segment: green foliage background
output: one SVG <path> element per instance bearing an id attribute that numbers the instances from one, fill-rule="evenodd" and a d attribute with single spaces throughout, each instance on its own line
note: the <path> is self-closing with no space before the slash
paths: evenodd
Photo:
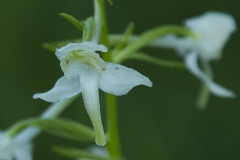
<path id="1" fill-rule="evenodd" d="M 216 160 L 240 159 L 240 124 L 240 101 L 239 97 L 240 91 L 239 79 L 240 75 L 239 71 L 240 51 L 240 35 L 238 31 L 233 35 L 224 49 L 223 57 L 220 61 L 212 63 L 216 82 L 235 91 L 238 96 L 236 99 L 224 99 L 213 96 L 210 97 L 209 106 L 205 111 L 199 112 L 195 107 L 195 100 L 201 83 L 185 70 L 170 69 L 151 65 L 135 61 L 128 61 L 124 65 L 135 69 L 150 78 L 154 84 L 153 88 L 141 87 L 134 88 L 128 95 L 119 97 L 119 116 L 120 132 L 123 153 L 128 160 L 157 160 L 161 159 L 168 160 L 182 159 L 187 160 L 218 159 Z M 49 104 L 41 100 L 33 100 L 32 95 L 37 92 L 43 92 L 49 90 L 58 78 L 63 75 L 59 66 L 59 62 L 53 53 L 47 51 L 42 48 L 42 43 L 81 37 L 81 33 L 57 14 L 64 12 L 70 14 L 81 20 L 93 14 L 92 0 L 51 0 L 47 1 L 27 0 L 16 1 L 0 0 L 0 71 L 1 75 L 0 82 L 0 128 L 4 130 L 18 120 L 31 116 L 38 116 Z M 186 18 L 199 15 L 206 11 L 213 10 L 230 13 L 234 16 L 238 25 L 240 21 L 239 0 L 204 0 L 200 1 L 184 0 L 115 0 L 114 5 L 107 7 L 109 27 L 111 33 L 122 33 L 130 21 L 135 22 L 136 26 L 134 33 L 141 33 L 149 28 L 165 24 L 181 24 Z M 81 144 L 54 137 L 46 134 L 42 134 L 35 140 L 35 160 L 65 159 L 52 153 L 50 149 L 53 144 L 85 147 L 91 144 Z M 82 99 L 80 97 L 62 116 L 74 119 L 90 125 L 90 121 L 83 105 Z M 181 60 L 173 51 L 156 49 L 146 49 L 145 51 L 160 58 Z M 101 97 L 101 109 L 104 117 L 104 98 Z"/>

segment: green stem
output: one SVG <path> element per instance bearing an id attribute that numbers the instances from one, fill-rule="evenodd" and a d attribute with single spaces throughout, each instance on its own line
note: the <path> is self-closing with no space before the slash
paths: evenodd
<path id="1" fill-rule="evenodd" d="M 107 145 L 108 150 L 111 158 L 121 159 L 121 152 L 119 136 L 118 131 L 118 127 L 117 110 L 117 101 L 115 96 L 110 94 L 106 94 L 107 108 L 107 113 L 108 119 L 107 123 L 108 129 L 107 127 L 108 131 L 107 140 L 108 140 Z"/>
<path id="2" fill-rule="evenodd" d="M 108 134 L 107 141 L 107 148 L 110 155 L 110 158 L 121 159 L 120 141 L 119 140 L 118 130 L 117 111 L 116 98 L 114 95 L 106 94 L 107 114 L 107 136 Z M 103 56 L 104 60 L 110 62 L 112 62 L 112 58 L 110 52 L 110 48 L 108 36 L 109 36 L 108 31 L 106 16 L 105 9 L 105 0 L 94 0 L 95 8 L 95 13 L 97 10 L 99 15 L 98 16 L 96 12 L 95 14 L 97 18 L 98 17 L 100 16 L 101 23 L 99 24 L 102 26 L 100 39 L 100 43 L 103 44 L 109 49 L 108 52 L 104 53 Z"/>
<path id="3" fill-rule="evenodd" d="M 29 127 L 23 130 L 22 130 L 24 127 L 23 123 L 24 124 L 26 123 L 30 120 L 24 120 L 15 124 L 8 130 L 8 134 L 10 137 L 14 137 L 15 135 L 15 140 L 19 142 L 25 142 L 30 141 L 35 137 L 41 132 L 40 129 L 39 129 L 35 127 Z M 57 116 L 65 110 L 67 106 L 69 106 L 78 96 L 78 95 L 73 97 L 59 102 L 51 105 L 47 108 L 47 110 L 42 113 L 41 116 L 42 119 L 53 118 L 57 117 Z M 22 125 L 23 127 L 21 127 Z"/>
<path id="4" fill-rule="evenodd" d="M 108 36 L 109 35 L 108 30 L 106 16 L 105 9 L 105 5 L 104 0 L 94 0 L 95 8 L 95 12 L 99 12 L 97 13 L 99 14 L 95 13 L 95 18 L 96 16 L 98 20 L 98 24 L 95 25 L 100 25 L 101 27 L 101 29 L 99 29 L 101 33 L 100 36 L 100 43 L 105 45 L 108 49 L 108 52 L 104 53 L 103 52 L 103 57 L 105 61 L 111 62 L 112 59 L 110 53 L 110 46 Z M 95 26 L 98 27 L 100 26 Z M 100 22 L 99 20 L 100 18 Z"/>
<path id="5" fill-rule="evenodd" d="M 114 62 L 118 63 L 122 63 L 125 60 L 132 54 L 141 48 L 147 45 L 154 40 L 162 36 L 169 34 L 188 35 L 193 37 L 196 38 L 196 37 L 190 30 L 180 26 L 161 26 L 156 28 L 155 28 L 148 31 L 139 36 L 136 40 L 130 43 L 127 47 L 117 54 L 114 58 Z"/>

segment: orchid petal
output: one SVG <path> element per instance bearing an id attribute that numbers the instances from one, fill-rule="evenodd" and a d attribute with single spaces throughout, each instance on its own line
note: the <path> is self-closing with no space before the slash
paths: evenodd
<path id="1" fill-rule="evenodd" d="M 96 144 L 102 146 L 106 144 L 106 142 L 103 128 L 100 111 L 99 95 L 98 88 L 98 73 L 96 69 L 88 66 L 83 65 L 81 66 L 82 70 L 79 75 L 80 77 L 80 81 L 82 88 L 82 94 L 84 102 L 84 104 L 91 120 L 96 134 Z"/>
<path id="2" fill-rule="evenodd" d="M 224 46 L 229 38 L 230 34 L 236 30 L 236 24 L 234 19 L 231 15 L 224 13 L 219 12 L 215 12 L 211 11 L 213 12 L 208 12 L 200 16 L 191 18 L 185 21 L 185 25 L 195 32 L 198 36 L 199 37 L 199 41 L 198 42 L 200 46 L 199 51 L 200 52 L 202 57 L 206 60 L 210 60 L 218 58 L 221 56 L 221 52 Z"/>
<path id="3" fill-rule="evenodd" d="M 98 51 L 107 52 L 108 48 L 103 45 L 98 45 L 97 43 L 93 42 L 82 42 L 80 43 L 70 43 L 67 45 L 56 50 L 56 53 L 55 53 L 59 60 L 62 60 L 63 58 L 64 57 L 69 53 L 73 51 L 83 50 L 93 52 Z"/>
<path id="4" fill-rule="evenodd" d="M 55 85 L 52 89 L 44 93 L 38 93 L 33 95 L 34 100 L 35 99 L 39 98 L 49 102 L 54 102 L 54 103 L 66 98 L 70 98 L 81 92 L 80 83 L 79 84 L 79 79 L 78 75 L 77 75 L 70 77 L 70 80 L 68 80 L 64 77 L 59 78 Z"/>
<path id="5" fill-rule="evenodd" d="M 191 73 L 193 74 L 205 83 L 209 88 L 211 92 L 217 96 L 224 97 L 234 98 L 235 96 L 235 94 L 231 91 L 215 83 L 202 71 L 200 69 L 197 64 L 197 60 L 198 56 L 196 53 L 193 52 L 189 54 L 185 57 L 185 62 L 186 66 Z"/>
<path id="6" fill-rule="evenodd" d="M 26 144 L 24 145 L 20 145 L 14 148 L 13 149 L 13 153 L 15 157 L 16 160 L 32 160 L 32 152 L 33 146 L 30 144 Z"/>
<path id="7" fill-rule="evenodd" d="M 100 75 L 99 84 L 99 88 L 105 92 L 113 94 L 118 96 L 127 94 L 133 87 L 140 85 L 144 85 L 150 87 L 152 87 L 152 83 L 149 79 L 148 77 L 144 76 L 138 72 L 132 69 L 118 64 L 108 63 L 106 65 L 106 70 Z"/>

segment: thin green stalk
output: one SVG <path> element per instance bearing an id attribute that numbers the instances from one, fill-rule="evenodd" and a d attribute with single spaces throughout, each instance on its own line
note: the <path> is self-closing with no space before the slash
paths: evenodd
<path id="1" fill-rule="evenodd" d="M 175 68 L 182 69 L 186 69 L 185 65 L 183 63 L 179 62 L 171 61 L 167 60 L 163 60 L 147 55 L 149 54 L 140 53 L 142 52 L 138 52 L 134 54 L 129 57 L 129 58 L 139 60 L 153 64 L 158 65 L 165 67 Z"/>
<path id="2" fill-rule="evenodd" d="M 106 94 L 107 115 L 107 141 L 107 148 L 109 152 L 111 158 L 121 159 L 120 141 L 119 140 L 118 130 L 117 111 L 116 98 L 114 95 Z M 112 62 L 112 58 L 110 54 L 110 48 L 108 36 L 108 30 L 106 17 L 105 8 L 105 0 L 94 0 L 95 8 L 95 12 L 98 11 L 99 11 L 98 16 L 100 16 L 101 24 L 102 27 L 100 39 L 100 43 L 103 44 L 109 49 L 108 52 L 102 54 L 105 61 Z M 98 5 L 98 7 L 95 6 Z M 95 15 L 97 14 L 96 12 Z M 97 11 L 96 9 L 97 7 Z"/>
<path id="3" fill-rule="evenodd" d="M 168 34 L 173 34 L 184 35 L 188 35 L 193 37 L 196 38 L 196 37 L 190 30 L 180 26 L 162 26 L 155 28 L 148 31 L 141 35 L 134 41 L 130 43 L 129 44 L 127 47 L 120 52 L 114 58 L 114 62 L 118 63 L 122 63 L 126 58 L 141 48 L 145 46 L 154 40 L 162 36 L 164 36 Z"/>
<path id="4" fill-rule="evenodd" d="M 207 107 L 210 95 L 210 91 L 208 87 L 205 83 L 202 83 L 200 88 L 199 93 L 196 100 L 196 106 L 199 110 L 203 110 Z M 204 71 L 209 77 L 209 78 L 213 80 L 213 73 L 211 67 L 208 62 L 206 62 L 202 60 L 200 62 L 202 66 Z"/>

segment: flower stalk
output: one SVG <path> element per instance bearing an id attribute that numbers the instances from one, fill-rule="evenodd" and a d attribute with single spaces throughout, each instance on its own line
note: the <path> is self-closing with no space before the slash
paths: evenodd
<path id="1" fill-rule="evenodd" d="M 111 158 L 121 159 L 121 152 L 120 141 L 118 132 L 118 128 L 117 109 L 117 103 L 116 96 L 106 93 L 105 96 L 106 96 L 107 114 L 107 147 L 109 154 Z M 109 62 L 113 62 L 110 52 L 112 52 L 110 50 L 108 30 L 106 16 L 105 8 L 105 4 L 104 0 L 94 0 L 95 8 L 95 15 L 99 15 L 101 20 L 102 29 L 100 41 L 102 45 L 103 44 L 108 48 L 108 52 L 104 53 L 103 54 L 103 58 L 104 60 Z"/>

